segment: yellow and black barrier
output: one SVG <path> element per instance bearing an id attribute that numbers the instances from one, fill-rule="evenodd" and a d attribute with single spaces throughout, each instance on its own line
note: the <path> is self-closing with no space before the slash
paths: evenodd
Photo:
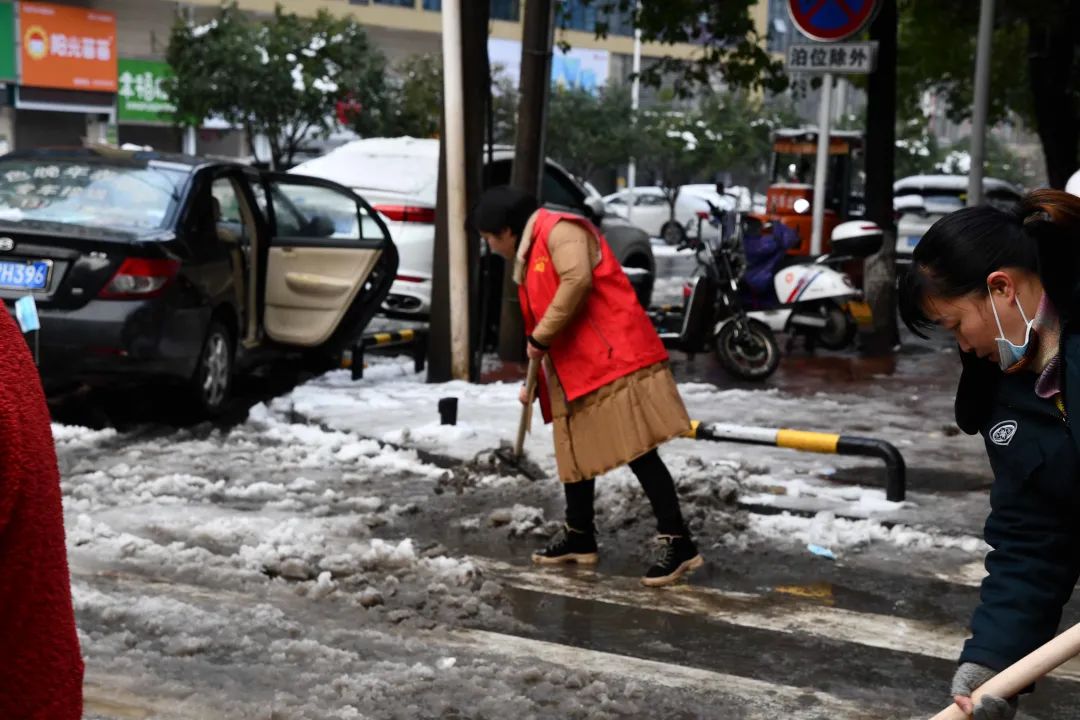
<path id="1" fill-rule="evenodd" d="M 342 367 L 351 369 L 353 380 L 363 379 L 365 351 L 374 348 L 382 348 L 396 346 L 411 346 L 415 369 L 418 373 L 423 371 L 426 365 L 427 345 L 427 336 L 424 331 L 413 329 L 405 329 L 397 331 L 371 333 L 363 336 L 359 342 L 355 344 L 350 352 L 345 353 L 342 359 Z"/>
<path id="2" fill-rule="evenodd" d="M 770 446 L 808 452 L 879 458 L 885 462 L 887 475 L 886 497 L 890 501 L 897 502 L 904 501 L 906 494 L 906 464 L 900 452 L 890 443 L 877 439 L 786 429 L 774 429 L 719 423 L 704 423 L 693 420 L 691 429 L 686 436 L 693 439 Z"/>

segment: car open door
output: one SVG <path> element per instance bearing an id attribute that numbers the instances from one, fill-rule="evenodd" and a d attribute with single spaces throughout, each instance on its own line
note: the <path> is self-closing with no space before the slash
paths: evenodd
<path id="1" fill-rule="evenodd" d="M 294 174 L 268 173 L 263 175 L 269 201 L 272 236 L 266 255 L 263 324 L 267 337 L 276 342 L 306 348 L 324 347 L 333 351 L 346 347 L 360 334 L 383 301 L 396 274 L 397 255 L 386 228 L 374 210 L 349 189 L 329 181 Z"/>

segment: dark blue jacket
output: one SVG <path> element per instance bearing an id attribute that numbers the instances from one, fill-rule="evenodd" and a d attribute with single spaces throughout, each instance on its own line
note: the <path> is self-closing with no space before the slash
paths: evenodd
<path id="1" fill-rule="evenodd" d="M 1064 418 L 1053 401 L 1040 398 L 1034 392 L 1036 374 L 1027 371 L 1005 376 L 992 364 L 967 355 L 957 398 L 957 422 L 964 431 L 983 435 L 994 476 L 990 500 L 992 509 L 985 526 L 985 540 L 994 549 L 986 557 L 987 576 L 981 586 L 981 602 L 970 621 L 973 637 L 965 643 L 960 662 L 973 662 L 999 671 L 1051 639 L 1056 633 L 1065 603 L 1069 600 L 1080 574 L 1080 335 L 1065 334 L 1061 345 L 1065 361 L 1064 394 L 1068 419 Z"/>

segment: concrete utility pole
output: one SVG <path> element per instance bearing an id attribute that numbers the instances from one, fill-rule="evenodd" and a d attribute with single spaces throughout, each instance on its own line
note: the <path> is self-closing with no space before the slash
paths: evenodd
<path id="1" fill-rule="evenodd" d="M 825 212 L 827 175 L 830 156 L 831 108 L 833 77 L 832 73 L 825 73 L 822 77 L 822 82 L 818 124 L 818 137 L 813 197 L 812 216 L 811 255 L 820 255 L 823 250 L 823 225 Z"/>
<path id="2" fill-rule="evenodd" d="M 514 158 L 511 176 L 511 184 L 540 198 L 545 155 L 544 146 L 547 106 L 550 86 L 554 23 L 554 0 L 529 0 L 526 4 L 523 30 L 521 70 L 519 88 L 520 94 Z M 516 286 L 512 279 L 512 264 L 508 262 L 504 278 L 503 299 L 500 327 L 499 355 L 503 360 L 516 361 L 525 360 L 523 324 Z"/>
<path id="3" fill-rule="evenodd" d="M 994 0 L 981 0 L 974 84 L 974 105 L 973 109 L 968 192 L 968 206 L 974 206 L 982 203 L 983 189 L 983 167 L 985 155 L 986 127 L 987 123 L 994 14 Z"/>
<path id="4" fill-rule="evenodd" d="M 444 0 L 442 5 L 444 104 L 446 137 L 445 146 L 447 173 L 447 206 L 449 257 L 451 375 L 455 379 L 468 381 L 470 364 L 469 305 L 469 271 L 467 237 L 465 228 L 466 214 L 464 91 L 462 45 L 461 0 Z"/>

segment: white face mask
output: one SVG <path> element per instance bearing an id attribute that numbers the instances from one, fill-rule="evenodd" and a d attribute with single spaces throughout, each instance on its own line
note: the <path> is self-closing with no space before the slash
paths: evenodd
<path id="1" fill-rule="evenodd" d="M 1030 345 L 1034 319 L 1029 320 L 1024 312 L 1017 296 L 1013 299 L 1025 323 L 1025 335 L 1021 345 L 1014 344 L 1006 338 L 993 297 L 992 292 L 988 286 L 993 313 L 999 330 L 999 336 L 995 340 L 997 346 L 999 358 L 999 366 L 1002 371 L 1007 371 L 1019 363 L 1025 356 Z"/>

